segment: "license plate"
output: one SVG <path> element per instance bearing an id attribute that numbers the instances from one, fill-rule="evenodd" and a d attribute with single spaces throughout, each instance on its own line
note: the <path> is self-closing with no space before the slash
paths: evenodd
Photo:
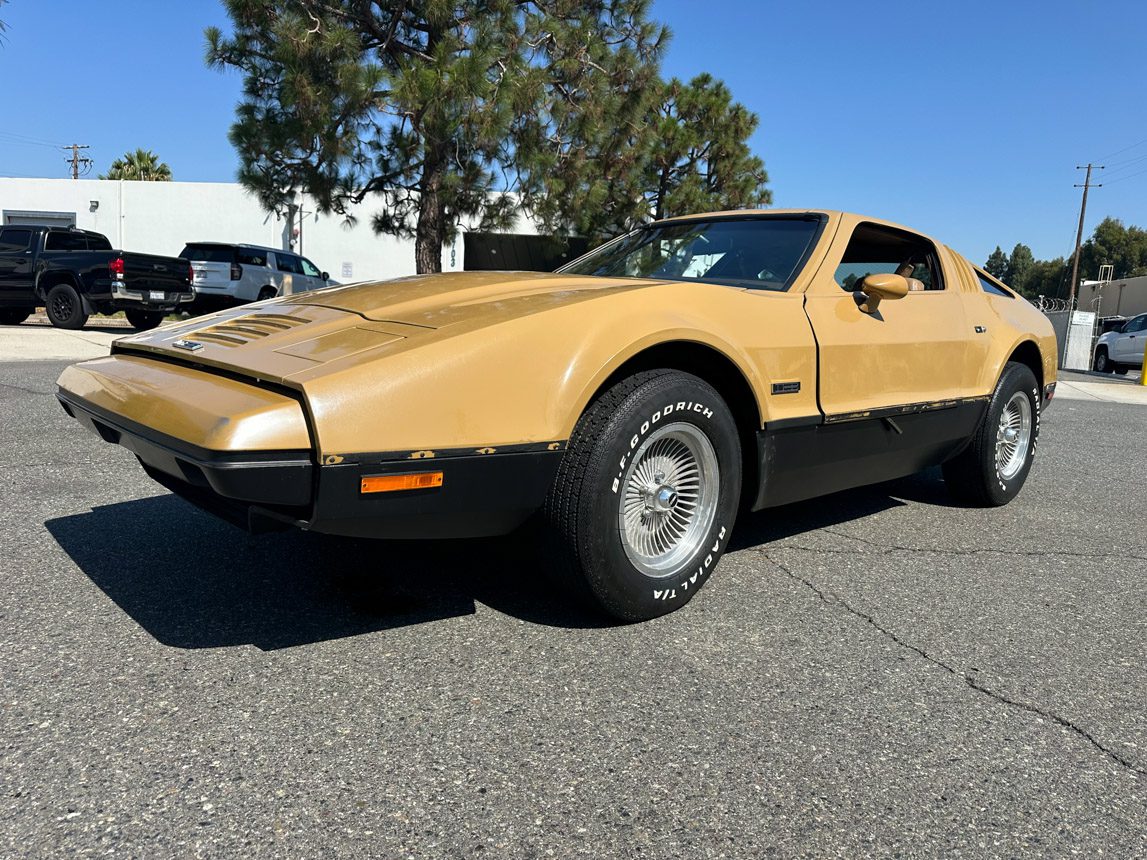
<path id="1" fill-rule="evenodd" d="M 149 297 L 150 301 L 157 302 L 161 302 L 165 300 L 165 293 L 161 291 L 149 291 Z"/>

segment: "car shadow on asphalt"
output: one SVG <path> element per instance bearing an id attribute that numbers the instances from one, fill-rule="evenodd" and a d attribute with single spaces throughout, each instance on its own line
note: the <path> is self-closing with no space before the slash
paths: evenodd
<path id="1" fill-rule="evenodd" d="M 477 602 L 532 623 L 574 628 L 605 627 L 609 622 L 571 602 L 551 586 L 529 540 L 521 536 L 469 541 L 378 541 L 345 539 L 294 531 L 252 536 L 197 509 L 175 496 L 167 495 L 98 507 L 89 512 L 48 520 L 44 526 L 84 574 L 131 618 L 164 645 L 192 649 L 250 644 L 264 650 L 273 650 L 475 614 Z"/>
<path id="2" fill-rule="evenodd" d="M 377 541 L 345 539 L 294 531 L 253 536 L 202 512 L 172 494 L 98 507 L 92 511 L 48 520 L 46 528 L 81 571 L 123 611 L 161 644 L 189 649 L 252 645 L 264 650 L 274 650 L 475 614 L 478 603 L 530 623 L 580 629 L 609 626 L 614 623 L 566 597 L 551 581 L 528 533 L 495 539 L 452 541 Z M 729 548 L 734 551 L 866 517 L 911 502 L 947 505 L 942 482 L 927 474 L 746 515 L 739 521 Z"/>
<path id="3" fill-rule="evenodd" d="M 856 521 L 911 502 L 940 507 L 959 507 L 947 494 L 940 471 L 938 467 L 904 478 L 880 484 L 858 488 L 787 505 L 742 515 L 738 520 L 729 548 L 733 551 L 758 546 L 808 532 Z"/>

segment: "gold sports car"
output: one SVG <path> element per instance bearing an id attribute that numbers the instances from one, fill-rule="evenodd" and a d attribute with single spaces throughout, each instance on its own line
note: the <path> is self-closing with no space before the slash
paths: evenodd
<path id="1" fill-rule="evenodd" d="M 621 620 L 645 619 L 679 608 L 712 576 L 742 506 L 756 510 L 907 475 L 939 464 L 953 496 L 972 505 L 1003 505 L 1021 489 L 1035 456 L 1041 412 L 1055 392 L 1056 348 L 1052 327 L 1036 308 L 950 249 L 918 233 L 880 220 L 833 211 L 769 210 L 699 215 L 657 222 L 604 245 L 552 274 L 475 272 L 424 276 L 330 288 L 251 304 L 115 341 L 111 356 L 70 366 L 60 377 L 58 397 L 66 411 L 99 436 L 131 450 L 151 477 L 192 502 L 252 530 L 292 526 L 331 534 L 388 538 L 466 537 L 508 533 L 537 515 L 550 566 L 569 587 Z"/>

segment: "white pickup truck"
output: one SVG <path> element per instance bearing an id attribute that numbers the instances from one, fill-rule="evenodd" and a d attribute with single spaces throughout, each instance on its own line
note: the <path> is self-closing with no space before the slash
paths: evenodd
<path id="1" fill-rule="evenodd" d="M 1105 333 L 1097 341 L 1094 354 L 1093 369 L 1099 372 L 1125 373 L 1130 367 L 1138 368 L 1143 366 L 1145 349 L 1147 349 L 1147 312 L 1131 318 L 1119 328 Z"/>

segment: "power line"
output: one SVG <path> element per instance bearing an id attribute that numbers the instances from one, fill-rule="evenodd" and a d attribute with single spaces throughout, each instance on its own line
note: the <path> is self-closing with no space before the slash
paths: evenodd
<path id="1" fill-rule="evenodd" d="M 1109 184 L 1142 175 L 1142 174 L 1147 173 L 1147 168 L 1143 169 L 1134 173 L 1120 176 L 1114 180 L 1110 180 L 1105 184 Z"/>
<path id="2" fill-rule="evenodd" d="M 15 139 L 46 146 L 59 147 L 58 142 L 52 142 L 36 137 L 29 136 L 9 131 L 0 131 L 0 136 Z"/>
<path id="3" fill-rule="evenodd" d="M 90 145 L 71 144 L 60 148 L 72 150 L 72 154 L 70 158 L 66 158 L 65 161 L 71 163 L 72 180 L 79 179 L 81 164 L 83 168 L 83 174 L 86 175 L 90 170 L 93 161 L 89 158 L 80 156 L 78 152 L 82 149 L 89 149 Z"/>
<path id="4" fill-rule="evenodd" d="M 1147 138 L 1146 138 L 1105 156 L 1099 160 L 1106 160 L 1114 156 L 1135 148 L 1144 144 L 1147 143 Z"/>

